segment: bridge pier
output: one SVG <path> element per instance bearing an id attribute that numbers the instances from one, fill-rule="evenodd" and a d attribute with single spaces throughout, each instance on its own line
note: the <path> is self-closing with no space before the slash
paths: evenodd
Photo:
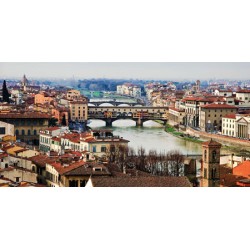
<path id="1" fill-rule="evenodd" d="M 110 118 L 106 119 L 106 127 L 112 127 L 112 119 L 108 119 Z"/>
<path id="2" fill-rule="evenodd" d="M 143 122 L 139 117 L 138 120 L 136 122 L 136 126 L 141 127 L 143 126 Z"/>

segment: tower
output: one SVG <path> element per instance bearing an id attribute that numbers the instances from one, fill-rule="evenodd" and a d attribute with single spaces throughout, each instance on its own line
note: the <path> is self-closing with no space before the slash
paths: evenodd
<path id="1" fill-rule="evenodd" d="M 28 79 L 27 80 L 25 73 L 21 81 L 22 90 L 25 92 L 27 91 Z"/>
<path id="2" fill-rule="evenodd" d="M 206 187 L 218 187 L 220 184 L 220 149 L 222 145 L 219 143 L 211 139 L 212 140 L 202 143 L 202 155 L 201 182 L 201 186 Z"/>

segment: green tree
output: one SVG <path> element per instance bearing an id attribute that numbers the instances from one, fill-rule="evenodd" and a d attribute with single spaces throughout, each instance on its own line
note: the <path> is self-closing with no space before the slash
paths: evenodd
<path id="1" fill-rule="evenodd" d="M 9 103 L 11 101 L 9 99 L 10 95 L 7 88 L 5 79 L 3 82 L 2 90 L 3 102 L 5 102 Z"/>
<path id="2" fill-rule="evenodd" d="M 66 126 L 66 120 L 65 115 L 63 115 L 61 123 L 62 126 Z"/>

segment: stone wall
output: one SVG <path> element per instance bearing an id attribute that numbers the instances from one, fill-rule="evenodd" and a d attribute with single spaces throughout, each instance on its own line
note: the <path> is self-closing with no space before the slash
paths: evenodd
<path id="1" fill-rule="evenodd" d="M 189 134 L 193 136 L 200 137 L 206 139 L 211 139 L 211 138 L 225 145 L 235 146 L 238 145 L 246 147 L 249 149 L 250 149 L 250 141 L 240 139 L 226 136 L 222 135 L 206 133 L 207 132 L 198 131 L 191 128 L 187 128 L 186 131 Z"/>

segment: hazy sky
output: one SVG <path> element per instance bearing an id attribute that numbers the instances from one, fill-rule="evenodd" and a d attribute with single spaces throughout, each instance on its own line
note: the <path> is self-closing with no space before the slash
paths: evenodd
<path id="1" fill-rule="evenodd" d="M 133 62 L 129 63 L 67 63 L 56 63 L 52 62 L 44 63 L 31 63 L 25 62 L 23 63 L 0 63 L 0 78 L 16 77 L 21 78 L 25 73 L 28 79 L 43 78 L 71 78 L 74 76 L 76 79 L 81 78 L 119 78 L 148 79 L 165 80 L 204 79 L 217 78 L 245 80 L 246 79 L 250 79 L 250 63 L 232 63 L 228 62 L 224 63 L 192 63 L 194 62 L 186 63 L 145 63 L 147 62 L 137 63 Z"/>

